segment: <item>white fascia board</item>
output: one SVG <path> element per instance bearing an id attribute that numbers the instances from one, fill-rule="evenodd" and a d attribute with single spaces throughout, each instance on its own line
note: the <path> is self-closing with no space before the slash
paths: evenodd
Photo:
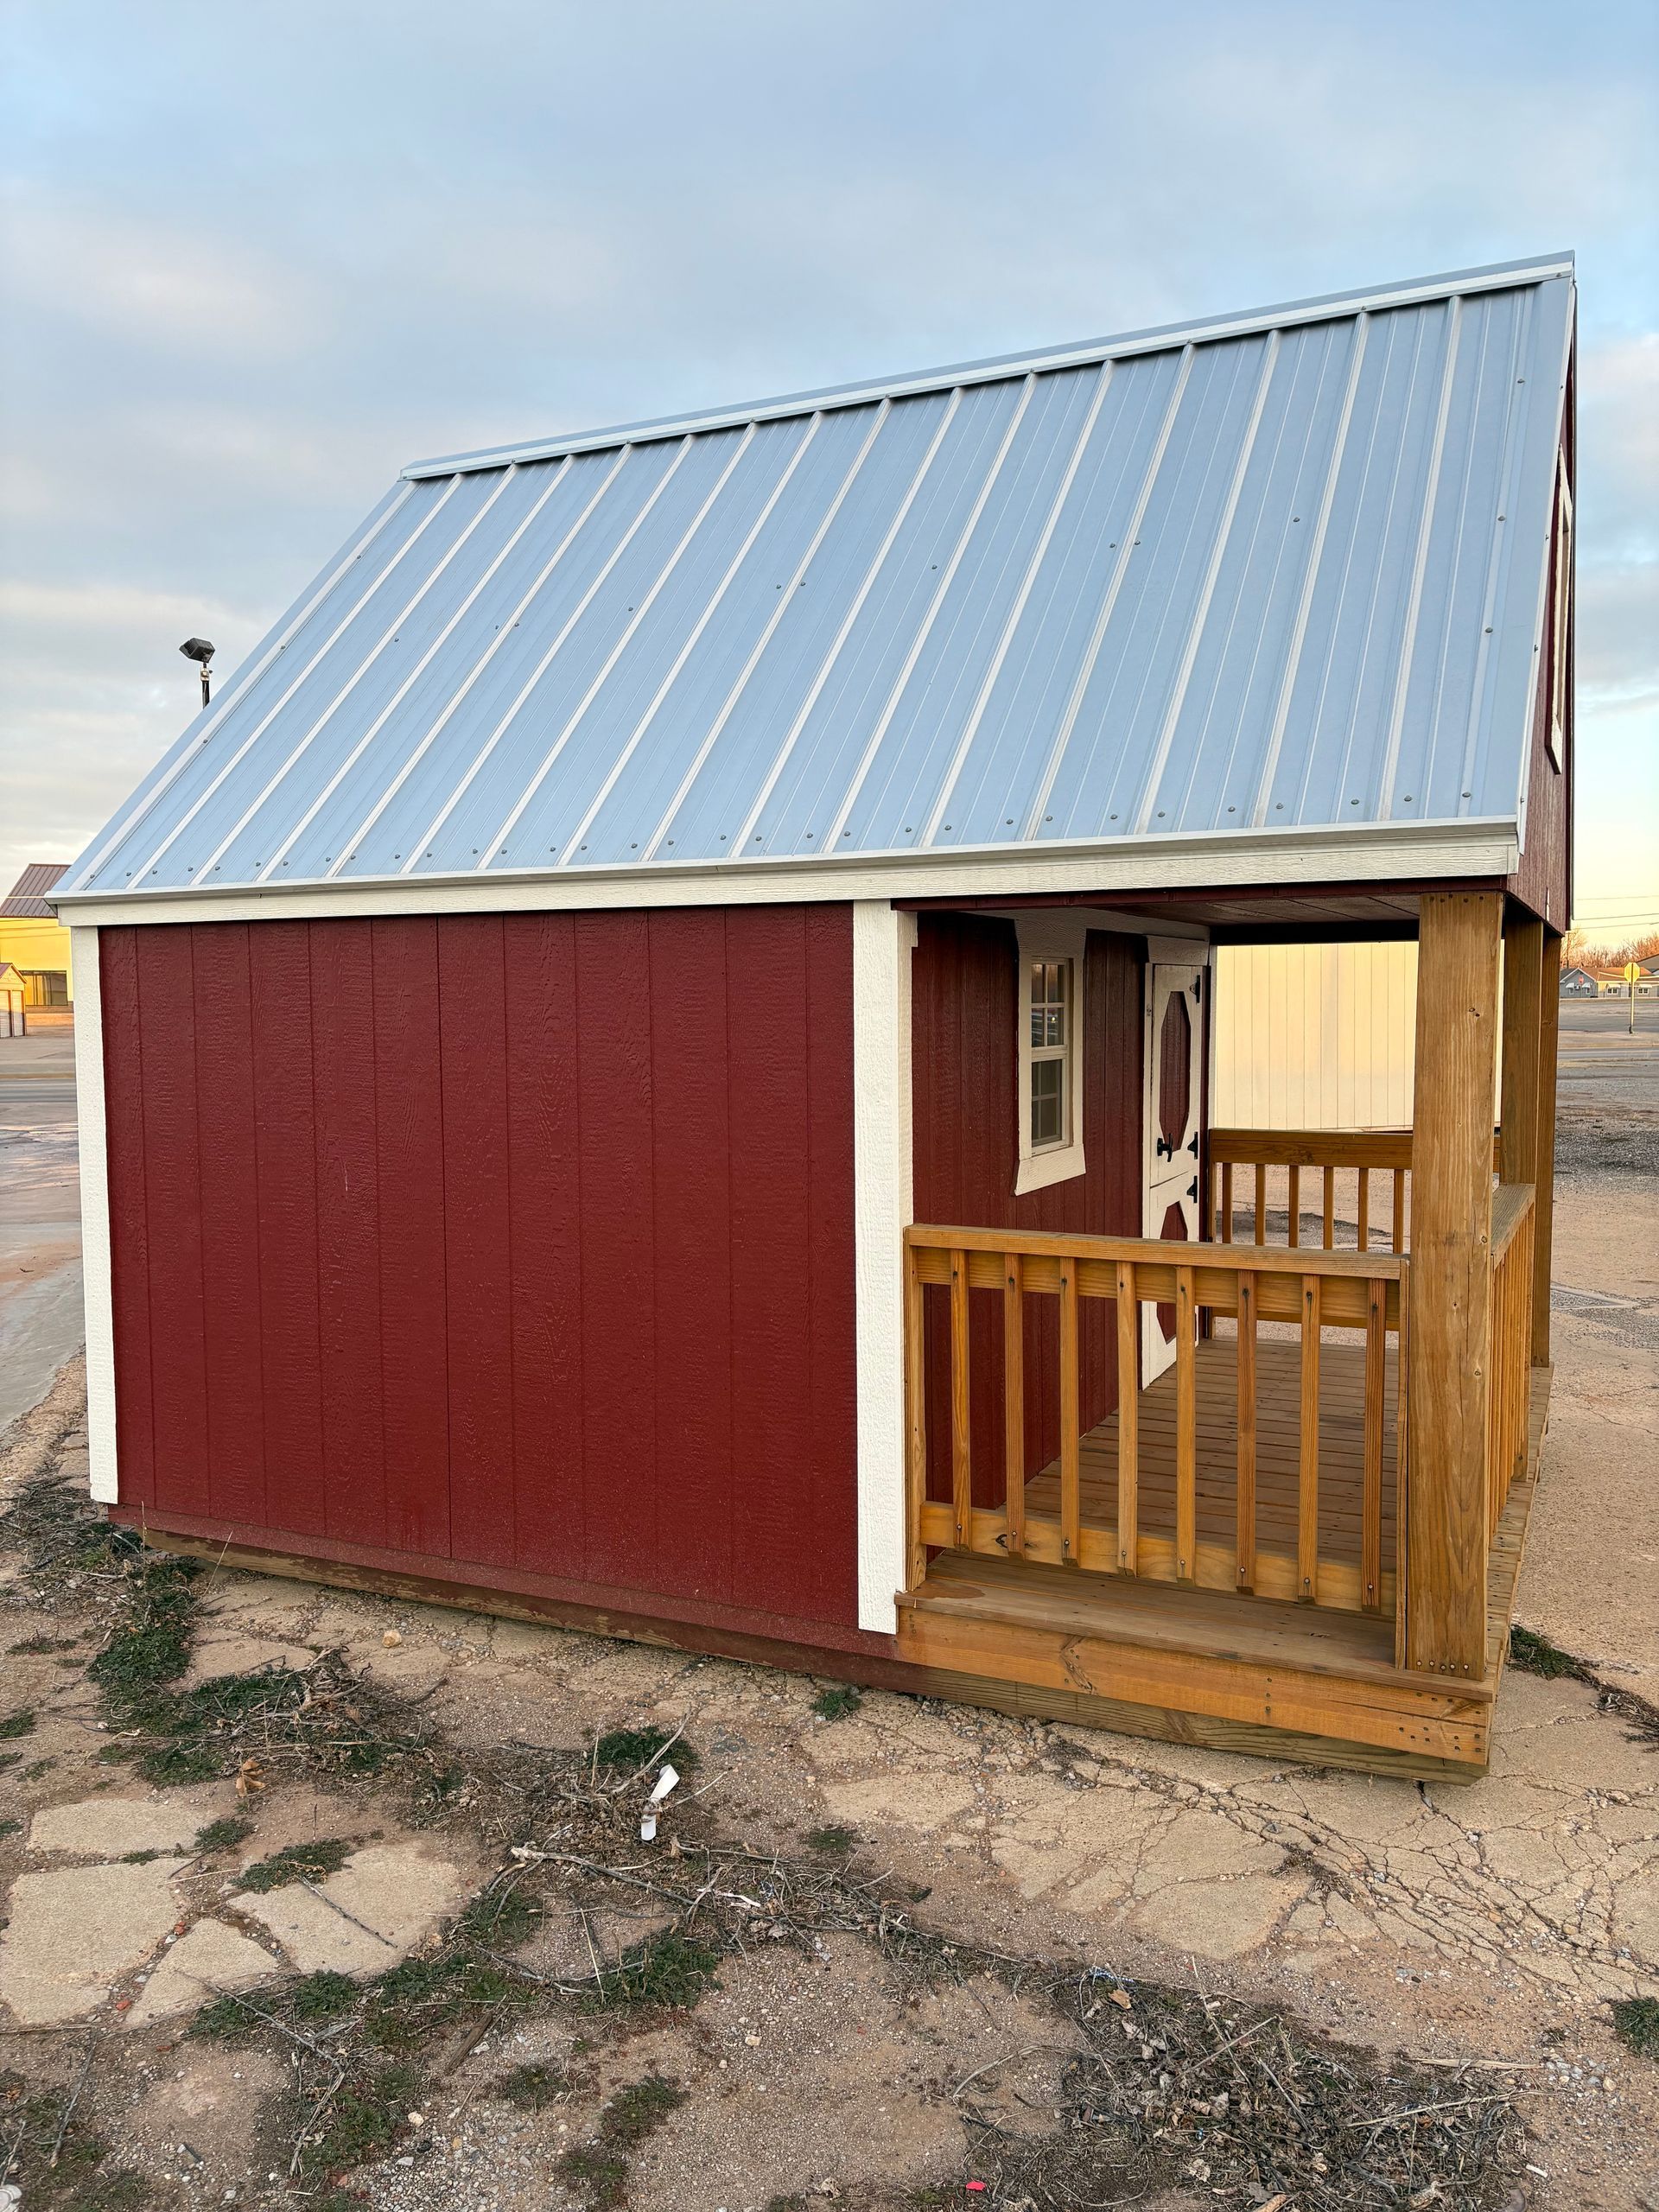
<path id="1" fill-rule="evenodd" d="M 118 1500 L 110 1221 L 101 1010 L 101 982 L 98 929 L 77 925 L 71 932 L 71 955 L 75 979 L 74 1037 L 91 1498 L 102 1504 Z"/>
<path id="2" fill-rule="evenodd" d="M 1344 316 L 1573 276 L 1573 255 L 1563 253 L 1269 307 L 945 367 L 534 441 L 416 461 L 401 473 L 406 480 L 492 468 L 677 436 L 903 397 L 1247 335 Z"/>
<path id="3" fill-rule="evenodd" d="M 1224 833 L 1173 833 L 1092 845 L 1044 843 L 849 857 L 839 861 L 762 860 L 574 869 L 559 872 L 499 870 L 188 891 L 80 894 L 54 902 L 63 920 L 92 925 L 547 911 L 616 911 L 670 906 L 738 905 L 1155 891 L 1211 897 L 1240 887 L 1284 887 L 1312 883 L 1378 884 L 1426 878 L 1510 875 L 1519 864 L 1516 823 L 1507 818 Z"/>
<path id="4" fill-rule="evenodd" d="M 905 1586 L 906 1503 L 905 1372 L 904 1230 L 913 1218 L 911 967 L 917 936 L 916 918 L 876 899 L 853 905 L 853 989 L 858 1625 L 863 1630 L 891 1636 L 896 1632 L 896 1595 Z"/>

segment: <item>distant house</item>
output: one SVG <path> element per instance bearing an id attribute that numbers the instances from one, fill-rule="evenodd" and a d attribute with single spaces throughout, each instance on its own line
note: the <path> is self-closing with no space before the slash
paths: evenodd
<path id="1" fill-rule="evenodd" d="M 1594 972 L 1598 993 L 1601 997 L 1627 998 L 1632 995 L 1632 984 L 1624 974 L 1624 963 L 1621 963 L 1598 968 Z M 1635 982 L 1633 994 L 1639 998 L 1659 995 L 1659 963 L 1649 960 L 1636 963 L 1643 971 Z"/>
<path id="2" fill-rule="evenodd" d="M 0 1040 L 22 1036 L 26 1032 L 25 1002 L 26 995 L 24 979 L 16 968 L 8 963 L 0 963 Z"/>
<path id="3" fill-rule="evenodd" d="M 1576 964 L 1561 969 L 1559 988 L 1563 996 L 1595 996 L 1599 988 L 1596 972 L 1585 965 Z"/>
<path id="4" fill-rule="evenodd" d="M 44 1008 L 68 1007 L 73 998 L 70 930 L 58 922 L 47 897 L 67 871 L 68 862 L 35 862 L 26 867 L 9 893 L 0 901 L 0 962 L 10 962 L 22 977 L 28 1006 Z"/>

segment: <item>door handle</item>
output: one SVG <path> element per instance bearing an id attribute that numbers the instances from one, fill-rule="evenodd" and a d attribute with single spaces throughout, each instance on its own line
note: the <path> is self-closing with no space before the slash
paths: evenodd
<path id="1" fill-rule="evenodd" d="M 1198 1179 L 1195 1175 L 1188 1187 L 1185 1195 L 1190 1200 L 1196 1201 L 1198 1194 Z"/>
<path id="2" fill-rule="evenodd" d="M 1173 1143 L 1160 1135 L 1155 1141 L 1155 1153 L 1157 1156 L 1173 1159 L 1175 1148 Z"/>

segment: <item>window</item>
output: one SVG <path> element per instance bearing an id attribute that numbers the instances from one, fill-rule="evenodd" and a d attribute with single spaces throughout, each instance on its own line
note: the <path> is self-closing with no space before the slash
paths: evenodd
<path id="1" fill-rule="evenodd" d="M 1083 1174 L 1083 1031 L 1081 1017 L 1085 925 L 1063 915 L 1039 913 L 1019 917 L 1019 1154 L 1014 1185 L 1016 1195 Z"/>
<path id="2" fill-rule="evenodd" d="M 1067 958 L 1032 962 L 1029 976 L 1031 1077 L 1029 1109 L 1030 1147 L 1033 1152 L 1069 1141 L 1069 1059 L 1071 1048 L 1071 1009 L 1073 994 L 1072 962 Z"/>
<path id="3" fill-rule="evenodd" d="M 1568 649 L 1572 607 L 1573 553 L 1573 505 L 1564 454 L 1558 461 L 1557 496 L 1554 552 L 1551 623 L 1550 710 L 1548 747 L 1552 765 L 1559 771 L 1563 766 L 1568 712 L 1568 687 L 1571 665 Z"/>

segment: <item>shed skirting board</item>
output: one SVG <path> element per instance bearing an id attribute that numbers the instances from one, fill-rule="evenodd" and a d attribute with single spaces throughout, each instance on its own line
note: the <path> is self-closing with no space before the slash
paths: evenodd
<path id="1" fill-rule="evenodd" d="M 864 1630 L 892 1635 L 895 1624 L 895 1594 L 904 1582 L 906 1485 L 905 1453 L 903 1230 L 912 1220 L 911 957 L 917 941 L 917 918 L 882 900 L 860 901 L 853 906 L 854 1123 L 857 1401 L 858 1621 Z"/>
<path id="2" fill-rule="evenodd" d="M 74 1038 L 86 1342 L 90 1497 L 98 1503 L 113 1503 L 118 1498 L 113 1317 L 99 930 L 77 926 L 71 932 L 71 955 L 76 974 Z"/>

